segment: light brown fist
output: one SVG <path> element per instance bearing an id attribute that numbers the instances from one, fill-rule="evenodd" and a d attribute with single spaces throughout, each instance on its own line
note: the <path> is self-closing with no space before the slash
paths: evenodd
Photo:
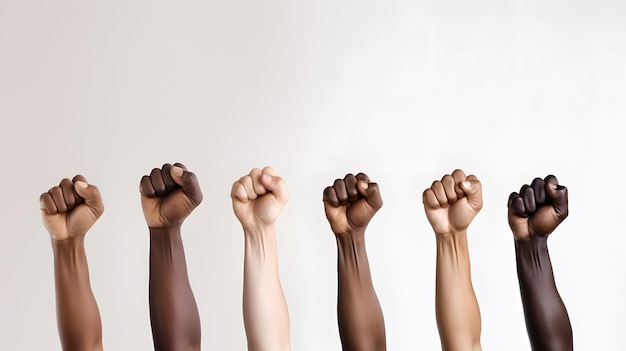
<path id="1" fill-rule="evenodd" d="M 426 215 L 436 235 L 453 234 L 466 230 L 470 223 L 482 207 L 482 187 L 480 181 L 473 175 L 466 176 L 462 170 L 457 169 L 450 175 L 444 175 L 441 180 L 433 182 L 430 188 L 426 189 L 423 194 L 423 202 Z"/>
<path id="2" fill-rule="evenodd" d="M 268 166 L 261 170 L 257 168 L 252 169 L 249 173 L 233 183 L 231 191 L 231 196 L 234 214 L 240 222 L 244 230 L 266 227 L 274 224 L 282 210 L 288 202 L 289 198 L 285 182 L 282 178 L 277 175 L 274 169 Z"/>
<path id="3" fill-rule="evenodd" d="M 58 241 L 83 237 L 105 210 L 100 193 L 96 186 L 88 184 L 86 179 L 81 175 L 77 175 L 71 180 L 66 178 L 61 181 L 59 185 L 51 188 L 48 192 L 41 194 L 40 199 L 40 206 L 43 222 L 50 235 L 53 240 Z"/>
<path id="4" fill-rule="evenodd" d="M 343 179 L 336 179 L 333 185 L 325 188 L 323 194 L 323 199 L 326 216 L 331 226 L 332 231 L 338 235 L 348 234 L 361 231 L 364 231 L 374 214 L 382 207 L 383 203 L 379 189 L 378 184 L 371 182 L 368 176 L 362 173 L 355 175 L 351 174 L 347 174 Z"/>
<path id="5" fill-rule="evenodd" d="M 175 163 L 173 166 L 165 163 L 161 169 L 154 168 L 150 175 L 143 176 L 140 184 L 141 200 L 144 216 L 149 227 L 154 228 L 168 228 L 180 226 L 187 216 L 202 202 L 203 196 L 196 177 L 194 173 L 188 171 L 186 167 L 179 163 Z"/>
<path id="6" fill-rule="evenodd" d="M 568 191 L 566 187 L 559 185 L 556 177 L 552 175 L 548 175 L 545 179 L 535 178 L 530 185 L 523 185 L 518 193 L 514 192 L 509 196 L 508 205 L 508 216 L 509 224 L 516 239 L 521 239 L 536 236 L 546 236 L 553 232 L 556 228 L 568 215 Z"/>

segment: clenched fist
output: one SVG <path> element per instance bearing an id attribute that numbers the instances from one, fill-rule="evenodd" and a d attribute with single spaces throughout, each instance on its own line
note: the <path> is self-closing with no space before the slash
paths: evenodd
<path id="1" fill-rule="evenodd" d="M 185 218 L 202 202 L 203 196 L 196 177 L 194 173 L 188 171 L 186 167 L 178 162 L 173 165 L 168 164 L 164 164 L 162 168 L 154 168 L 150 174 L 143 176 L 140 183 L 141 201 L 144 214 L 148 226 L 152 228 L 169 228 L 181 225 Z"/>
<path id="2" fill-rule="evenodd" d="M 423 194 L 423 203 L 427 217 L 436 235 L 451 234 L 460 232 L 465 230 L 482 207 L 482 187 L 480 182 L 475 175 L 466 176 L 462 170 L 457 169 L 450 175 L 444 175 L 441 181 L 436 181 L 432 183 L 431 187 L 425 190 Z"/>
<path id="3" fill-rule="evenodd" d="M 325 188 L 323 194 L 323 199 L 326 216 L 331 226 L 332 231 L 337 235 L 348 234 L 358 231 L 364 231 L 374 214 L 382 207 L 383 203 L 379 190 L 378 184 L 371 182 L 368 176 L 362 173 L 355 175 L 351 174 L 347 174 L 343 179 L 336 179 L 333 185 Z"/>
<path id="4" fill-rule="evenodd" d="M 77 175 L 71 180 L 64 178 L 59 185 L 40 195 L 40 206 L 43 222 L 50 235 L 53 240 L 58 241 L 76 238 L 84 236 L 91 227 L 104 212 L 104 207 L 101 196 L 97 187 L 93 185 L 88 184 L 86 179 L 81 175 Z"/>
<path id="5" fill-rule="evenodd" d="M 289 198 L 284 180 L 278 176 L 273 168 L 266 167 L 261 170 L 257 168 L 251 170 L 249 174 L 242 177 L 233 184 L 231 191 L 232 204 L 235 215 L 242 225 L 244 230 L 264 227 L 273 225 L 284 207 L 287 203 Z"/>
<path id="6" fill-rule="evenodd" d="M 568 215 L 568 192 L 566 187 L 559 185 L 556 177 L 552 175 L 548 175 L 545 179 L 535 178 L 530 185 L 523 185 L 518 193 L 514 192 L 509 196 L 508 205 L 508 218 L 509 224 L 516 239 L 521 239 L 536 236 L 548 236 Z"/>

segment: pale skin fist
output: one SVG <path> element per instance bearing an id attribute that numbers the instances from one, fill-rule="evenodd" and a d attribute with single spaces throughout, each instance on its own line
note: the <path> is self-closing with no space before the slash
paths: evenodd
<path id="1" fill-rule="evenodd" d="M 518 193 L 514 192 L 509 196 L 508 205 L 508 220 L 512 231 L 516 239 L 521 239 L 536 236 L 548 236 L 568 215 L 568 192 L 566 187 L 559 185 L 556 177 L 552 175 L 548 175 L 545 179 L 535 178 L 530 185 L 523 185 Z"/>
<path id="2" fill-rule="evenodd" d="M 279 177 L 274 169 L 270 167 L 266 167 L 261 170 L 257 168 L 252 169 L 250 173 L 242 177 L 233 184 L 231 191 L 231 196 L 234 214 L 240 222 L 244 230 L 253 229 L 260 229 L 264 227 L 272 226 L 289 200 L 289 196 L 283 178 Z"/>
<path id="3" fill-rule="evenodd" d="M 150 174 L 142 177 L 140 185 L 141 200 L 144 216 L 149 227 L 154 228 L 170 228 L 180 226 L 187 216 L 202 202 L 203 196 L 196 177 L 194 173 L 188 171 L 186 167 L 178 162 L 173 165 L 168 164 L 164 164 L 162 168 L 154 168 Z"/>
<path id="4" fill-rule="evenodd" d="M 376 212 L 382 207 L 383 203 L 379 189 L 378 184 L 371 182 L 368 176 L 362 173 L 355 175 L 351 174 L 347 174 L 343 179 L 336 179 L 333 185 L 325 188 L 323 194 L 323 199 L 326 216 L 331 226 L 332 231 L 337 235 L 349 234 L 355 232 L 364 231 L 370 221 Z"/>
<path id="5" fill-rule="evenodd" d="M 457 169 L 450 175 L 444 175 L 440 181 L 433 182 L 430 188 L 426 189 L 423 194 L 423 202 L 426 215 L 436 235 L 454 234 L 465 231 L 483 205 L 482 198 L 482 187 L 480 182 L 475 175 L 466 176 L 462 170 Z"/>
<path id="6" fill-rule="evenodd" d="M 61 181 L 59 185 L 51 188 L 48 192 L 41 194 L 40 199 L 40 206 L 43 222 L 51 237 L 55 241 L 60 241 L 82 237 L 84 236 L 102 214 L 104 211 L 104 207 L 100 193 L 96 186 L 88 184 L 86 179 L 81 175 L 77 175 L 71 180 L 66 178 Z"/>

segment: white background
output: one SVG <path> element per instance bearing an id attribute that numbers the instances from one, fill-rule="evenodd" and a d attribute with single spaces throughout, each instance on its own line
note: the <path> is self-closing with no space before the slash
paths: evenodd
<path id="1" fill-rule="evenodd" d="M 0 148 L 2 164 L 0 271 L 0 350 L 60 350 L 55 319 L 52 251 L 38 211 L 38 195 L 66 177 L 81 173 L 101 189 L 107 210 L 85 239 L 93 287 L 102 316 L 106 350 L 150 350 L 152 345 L 147 302 L 148 236 L 140 206 L 138 187 L 141 176 L 166 162 L 183 162 L 198 175 L 205 199 L 182 227 L 190 277 L 200 311 L 204 350 L 244 350 L 246 345 L 241 312 L 243 236 L 231 209 L 229 193 L 232 182 L 253 168 L 271 165 L 286 179 L 291 198 L 278 223 L 280 273 L 290 312 L 293 350 L 340 350 L 336 319 L 336 256 L 333 236 L 325 219 L 321 200 L 323 188 L 348 172 L 365 172 L 380 185 L 385 204 L 368 229 L 367 242 L 374 283 L 384 311 L 389 350 L 435 350 L 440 348 L 434 313 L 435 242 L 421 205 L 421 193 L 432 181 L 458 168 L 477 175 L 484 185 L 484 207 L 469 229 L 473 280 L 482 315 L 482 343 L 484 350 L 529 350 L 516 276 L 513 241 L 505 216 L 508 194 L 534 178 L 552 173 L 570 189 L 570 215 L 549 240 L 558 287 L 569 312 L 577 350 L 617 350 L 623 346 L 625 284 L 623 174 L 626 103 L 626 1 L 365 1 L 361 2 L 219 1 L 88 1 L 0 0 Z"/>

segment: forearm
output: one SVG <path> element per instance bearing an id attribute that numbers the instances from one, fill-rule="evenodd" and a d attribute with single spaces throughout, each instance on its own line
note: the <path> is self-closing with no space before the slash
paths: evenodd
<path id="1" fill-rule="evenodd" d="M 383 314 L 372 282 L 369 264 L 364 241 L 364 232 L 350 234 L 336 235 L 338 258 L 338 296 L 337 309 L 340 337 L 342 342 L 343 350 L 350 351 L 378 351 L 386 349 L 386 339 Z"/>
<path id="2" fill-rule="evenodd" d="M 519 284 L 529 338 L 533 351 L 568 351 L 573 350 L 573 340 L 572 331 L 566 308 L 558 292 L 554 279 L 552 267 L 547 245 L 547 237 L 531 237 L 531 238 L 516 240 L 515 245 Z"/>
<path id="3" fill-rule="evenodd" d="M 99 311 L 90 284 L 88 265 L 84 247 L 84 238 L 79 238 L 60 241 L 52 241 L 54 260 L 57 316 L 57 323 L 62 346 L 64 351 L 76 350 L 81 351 L 102 350 L 102 329 Z"/>
<path id="4" fill-rule="evenodd" d="M 200 319 L 195 299 L 189 281 L 180 227 L 174 228 L 150 228 L 150 263 L 149 292 L 150 314 L 155 350 L 167 350 L 177 351 L 200 350 L 201 332 Z"/>
<path id="5" fill-rule="evenodd" d="M 290 350 L 290 331 L 289 316 L 286 302 L 279 278 L 275 230 L 274 225 L 263 229 L 244 230 L 245 242 L 244 265 L 243 302 L 243 315 L 249 350 L 256 351 L 265 351 Z"/>
<path id="6" fill-rule="evenodd" d="M 466 232 L 454 233 L 456 234 L 437 235 L 436 239 L 437 251 L 436 276 L 436 317 L 443 350 L 447 351 L 468 350 L 481 350 L 480 342 L 481 324 L 480 312 L 471 281 L 471 271 Z"/>

